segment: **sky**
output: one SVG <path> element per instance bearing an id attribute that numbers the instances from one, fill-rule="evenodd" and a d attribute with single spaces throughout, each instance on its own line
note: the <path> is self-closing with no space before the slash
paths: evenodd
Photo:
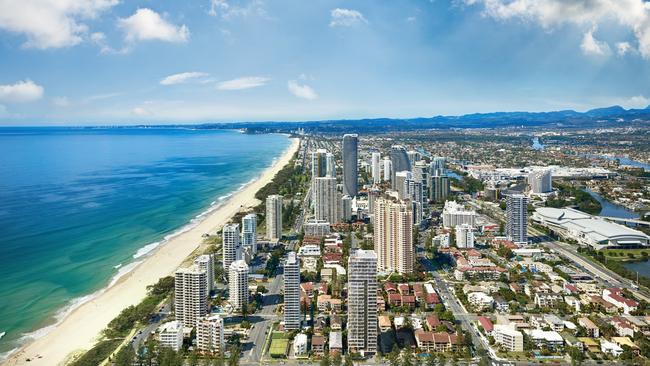
<path id="1" fill-rule="evenodd" d="M 642 109 L 650 104 L 650 5 L 641 0 L 187 0 L 179 1 L 127 0 L 0 0 L 0 125 L 98 125 L 156 123 L 190 123 L 244 121 L 291 121 L 385 117 L 402 118 L 500 111 L 544 111 L 570 109 L 581 111 L 611 105 Z"/>

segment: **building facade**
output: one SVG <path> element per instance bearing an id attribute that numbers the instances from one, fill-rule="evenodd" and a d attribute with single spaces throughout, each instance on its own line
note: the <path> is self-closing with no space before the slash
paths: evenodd
<path id="1" fill-rule="evenodd" d="M 248 289 L 248 274 L 249 268 L 245 261 L 241 260 L 237 260 L 231 264 L 229 271 L 229 301 L 235 311 L 242 311 L 243 308 L 248 305 L 249 294 Z"/>
<path id="2" fill-rule="evenodd" d="M 314 211 L 315 219 L 329 222 L 333 224 L 338 222 L 338 194 L 336 188 L 336 178 L 321 177 L 315 179 L 313 187 L 314 189 L 313 197 L 314 201 Z"/>
<path id="3" fill-rule="evenodd" d="M 528 219 L 528 205 L 529 201 L 528 197 L 522 194 L 511 194 L 506 197 L 506 235 L 509 240 L 516 243 L 527 243 L 528 239 L 527 235 Z"/>
<path id="4" fill-rule="evenodd" d="M 301 313 L 300 300 L 300 261 L 295 252 L 290 252 L 284 267 L 284 314 L 285 330 L 295 330 L 300 329 L 300 317 Z"/>
<path id="5" fill-rule="evenodd" d="M 282 217 L 283 201 L 283 197 L 279 195 L 271 195 L 266 198 L 266 237 L 270 240 L 277 240 L 281 239 L 282 235 Z"/>
<path id="6" fill-rule="evenodd" d="M 257 215 L 251 212 L 242 218 L 242 245 L 250 250 L 252 255 L 255 255 L 257 251 Z"/>
<path id="7" fill-rule="evenodd" d="M 222 251 L 223 269 L 227 273 L 230 266 L 234 261 L 241 259 L 240 235 L 240 231 L 239 224 L 228 224 L 223 227 L 222 233 L 223 233 L 222 247 Z"/>
<path id="8" fill-rule="evenodd" d="M 200 256 L 195 259 L 194 264 L 200 268 L 206 271 L 206 285 L 208 294 L 213 290 L 214 284 L 215 275 L 214 268 L 214 258 L 212 254 L 205 254 Z"/>
<path id="9" fill-rule="evenodd" d="M 196 339 L 197 347 L 201 352 L 216 355 L 223 355 L 225 350 L 224 327 L 223 319 L 218 315 L 212 315 L 210 316 L 202 317 L 197 320 Z"/>
<path id="10" fill-rule="evenodd" d="M 382 179 L 381 172 L 381 154 L 378 152 L 373 152 L 371 156 L 371 164 L 373 183 L 377 184 L 381 183 Z"/>
<path id="11" fill-rule="evenodd" d="M 413 230 L 413 214 L 411 202 L 395 201 L 389 198 L 381 197 L 375 203 L 375 209 L 373 218 L 374 234 L 374 246 L 377 257 L 378 268 L 380 271 L 404 273 L 412 273 L 414 265 Z"/>
<path id="12" fill-rule="evenodd" d="M 184 327 L 194 327 L 198 318 L 205 315 L 208 309 L 207 299 L 208 297 L 206 271 L 195 265 L 190 267 L 178 269 L 175 273 L 175 294 L 174 302 L 176 319 L 180 321 Z"/>
<path id="13" fill-rule="evenodd" d="M 411 165 L 406 151 L 404 147 L 399 145 L 392 146 L 390 151 L 391 169 L 391 187 L 395 190 L 397 190 L 395 179 L 396 172 L 405 171 L 411 171 Z"/>
<path id="14" fill-rule="evenodd" d="M 368 250 L 356 250 L 350 256 L 348 262 L 348 322 L 347 326 L 348 336 L 348 351 L 360 353 L 363 355 L 372 354 L 377 353 L 378 320 L 377 315 L 377 257 L 374 251 Z"/>
<path id="15" fill-rule="evenodd" d="M 343 194 L 354 198 L 358 193 L 358 134 L 345 134 L 343 137 L 342 149 L 343 171 Z"/>

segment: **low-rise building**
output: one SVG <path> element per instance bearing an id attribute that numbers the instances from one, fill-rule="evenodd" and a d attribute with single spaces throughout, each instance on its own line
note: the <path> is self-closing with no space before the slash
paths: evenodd
<path id="1" fill-rule="evenodd" d="M 602 298 L 607 301 L 611 303 L 621 310 L 626 314 L 630 314 L 631 312 L 636 311 L 638 307 L 638 303 L 634 300 L 624 297 L 621 289 L 617 288 L 611 288 L 603 290 Z"/>
<path id="2" fill-rule="evenodd" d="M 160 347 L 170 348 L 175 351 L 179 351 L 182 347 L 183 341 L 183 324 L 179 321 L 171 321 L 161 325 L 158 330 L 159 331 L 158 336 Z"/>
<path id="3" fill-rule="evenodd" d="M 497 324 L 494 327 L 493 333 L 495 342 L 505 349 L 510 352 L 523 352 L 523 334 L 519 331 L 510 326 Z"/>
<path id="4" fill-rule="evenodd" d="M 467 295 L 468 302 L 478 310 L 492 309 L 494 302 L 493 297 L 482 292 L 472 292 Z"/>
<path id="5" fill-rule="evenodd" d="M 308 338 L 306 334 L 302 333 L 295 335 L 293 342 L 293 346 L 294 354 L 297 356 L 301 356 L 306 354 L 307 352 Z"/>
<path id="6" fill-rule="evenodd" d="M 421 330 L 417 330 L 414 334 L 418 348 L 430 352 L 451 352 L 455 351 L 458 345 L 458 340 L 456 335 L 443 332 L 429 332 Z"/>
<path id="7" fill-rule="evenodd" d="M 322 356 L 324 354 L 325 344 L 325 337 L 321 335 L 314 335 L 312 337 L 311 350 L 313 354 Z"/>
<path id="8" fill-rule="evenodd" d="M 531 341 L 538 347 L 545 347 L 552 350 L 557 350 L 563 347 L 564 343 L 564 339 L 558 332 L 554 331 L 546 331 L 538 329 L 527 331 L 528 336 L 529 336 Z"/>

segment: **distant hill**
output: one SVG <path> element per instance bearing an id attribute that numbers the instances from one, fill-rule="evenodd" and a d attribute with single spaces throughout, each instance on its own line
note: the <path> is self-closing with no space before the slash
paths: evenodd
<path id="1" fill-rule="evenodd" d="M 650 121 L 650 106 L 644 109 L 625 109 L 619 105 L 609 107 L 593 109 L 585 112 L 577 112 L 573 110 L 568 110 L 545 112 L 505 112 L 477 113 L 458 116 L 440 116 L 399 119 L 386 118 L 343 120 L 329 120 L 294 122 L 271 121 L 267 122 L 243 122 L 211 123 L 200 125 L 195 127 L 210 129 L 219 128 L 242 129 L 252 133 L 275 132 L 288 132 L 302 127 L 305 131 L 328 133 L 355 132 L 385 132 L 424 129 L 478 128 L 520 127 L 548 127 L 571 128 L 600 127 L 612 127 L 629 126 L 642 124 L 647 125 Z"/>

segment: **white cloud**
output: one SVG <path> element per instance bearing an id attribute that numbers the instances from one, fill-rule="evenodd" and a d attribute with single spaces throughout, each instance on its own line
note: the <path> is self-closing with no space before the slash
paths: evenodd
<path id="1" fill-rule="evenodd" d="M 584 34 L 582 42 L 580 46 L 584 54 L 589 55 L 597 55 L 601 56 L 609 54 L 610 49 L 607 43 L 597 40 L 593 35 L 596 29 L 595 27 L 588 31 Z"/>
<path id="2" fill-rule="evenodd" d="M 43 87 L 29 80 L 21 81 L 14 84 L 6 85 L 0 85 L 0 101 L 11 102 L 28 102 L 37 100 L 42 98 L 44 91 Z"/>
<path id="3" fill-rule="evenodd" d="M 101 13 L 118 4 L 119 0 L 1 0 L 0 5 L 0 28 L 10 32 L 25 35 L 28 40 L 24 43 L 24 47 L 42 49 L 68 47 L 79 44 L 85 39 L 88 32 L 88 26 L 82 21 L 95 18 Z"/>
<path id="4" fill-rule="evenodd" d="M 318 96 L 314 89 L 309 86 L 305 84 L 300 84 L 294 80 L 290 80 L 288 83 L 288 89 L 294 96 L 305 99 L 310 100 L 314 100 L 318 98 Z"/>
<path id="5" fill-rule="evenodd" d="M 134 115 L 142 117 L 143 116 L 147 116 L 151 115 L 151 112 L 149 110 L 142 107 L 136 107 L 132 109 L 131 113 Z"/>
<path id="6" fill-rule="evenodd" d="M 62 97 L 56 97 L 52 98 L 52 103 L 54 106 L 64 108 L 70 106 L 70 102 L 68 98 L 64 96 Z"/>
<path id="7" fill-rule="evenodd" d="M 264 1 L 260 0 L 251 0 L 244 5 L 233 5 L 227 0 L 210 0 L 210 9 L 207 13 L 212 16 L 219 16 L 224 19 L 227 19 L 237 17 L 246 17 L 255 15 L 256 16 L 267 17 L 267 13 L 264 6 Z"/>
<path id="8" fill-rule="evenodd" d="M 624 107 L 628 108 L 632 108 L 641 109 L 650 106 L 650 99 L 642 95 L 638 95 L 630 98 L 622 103 Z"/>
<path id="9" fill-rule="evenodd" d="M 186 72 L 170 75 L 162 79 L 160 82 L 161 85 L 172 85 L 185 83 L 199 79 L 205 78 L 209 74 L 201 72 Z"/>
<path id="10" fill-rule="evenodd" d="M 619 56 L 623 56 L 628 53 L 632 51 L 632 47 L 630 43 L 628 42 L 620 42 L 616 44 L 617 52 L 617 53 Z"/>
<path id="11" fill-rule="evenodd" d="M 463 0 L 468 5 L 483 4 L 484 10 L 484 15 L 500 20 L 519 19 L 538 23 L 543 27 L 549 29 L 555 26 L 565 24 L 572 24 L 590 28 L 603 22 L 614 21 L 625 28 L 629 29 L 634 35 L 638 44 L 638 50 L 643 57 L 650 59 L 650 5 L 644 0 L 554 0 Z"/>
<path id="12" fill-rule="evenodd" d="M 189 38 L 190 34 L 189 30 L 185 25 L 177 26 L 168 22 L 153 10 L 146 8 L 140 8 L 134 14 L 127 18 L 120 18 L 117 25 L 124 30 L 127 42 L 145 41 L 152 40 L 157 40 L 171 42 L 186 42 Z"/>
<path id="13" fill-rule="evenodd" d="M 253 88 L 265 85 L 270 79 L 265 77 L 244 77 L 221 82 L 217 84 L 217 89 L 222 90 L 241 90 L 246 89 Z"/>
<path id="14" fill-rule="evenodd" d="M 363 14 L 356 10 L 340 8 L 335 9 L 331 10 L 331 16 L 330 27 L 339 27 L 337 26 L 347 27 L 354 26 L 362 24 L 367 24 L 368 22 L 363 15 Z"/>

